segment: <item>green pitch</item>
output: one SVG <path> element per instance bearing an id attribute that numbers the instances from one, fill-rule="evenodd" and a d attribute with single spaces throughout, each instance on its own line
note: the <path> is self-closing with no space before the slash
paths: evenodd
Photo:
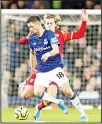
<path id="1" fill-rule="evenodd" d="M 66 116 L 60 109 L 44 110 L 42 112 L 40 121 L 49 122 L 80 122 L 80 116 L 78 112 L 73 108 L 69 108 L 69 112 Z M 33 120 L 34 109 L 32 108 L 28 108 L 29 114 L 28 119 L 26 120 L 16 120 L 13 115 L 14 111 L 14 109 L 12 108 L 8 108 L 10 109 L 4 109 L 0 112 L 2 112 L 2 122 L 33 122 L 36 120 Z M 101 111 L 97 109 L 93 109 L 91 110 L 85 110 L 85 111 L 87 115 L 88 116 L 89 122 L 101 122 Z"/>

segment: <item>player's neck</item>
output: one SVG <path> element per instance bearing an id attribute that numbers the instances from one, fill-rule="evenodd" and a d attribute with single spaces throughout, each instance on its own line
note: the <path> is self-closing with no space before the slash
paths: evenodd
<path id="1" fill-rule="evenodd" d="M 55 29 L 51 30 L 54 32 L 55 32 Z"/>
<path id="2" fill-rule="evenodd" d="M 54 27 L 50 30 L 54 32 L 55 32 L 55 28 Z"/>
<path id="3" fill-rule="evenodd" d="M 38 37 L 41 37 L 43 35 L 44 31 L 43 27 L 41 27 L 39 32 Z"/>

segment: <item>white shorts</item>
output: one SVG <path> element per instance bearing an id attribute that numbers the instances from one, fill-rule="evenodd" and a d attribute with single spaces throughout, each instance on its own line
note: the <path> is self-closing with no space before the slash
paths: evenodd
<path id="1" fill-rule="evenodd" d="M 36 76 L 35 82 L 34 83 L 34 87 L 36 87 L 38 85 L 45 86 L 43 87 L 48 87 L 51 82 L 53 81 L 54 82 L 60 87 L 65 83 L 69 81 L 64 72 L 62 68 L 58 67 L 58 68 L 52 70 L 48 72 L 41 73 L 37 73 Z"/>

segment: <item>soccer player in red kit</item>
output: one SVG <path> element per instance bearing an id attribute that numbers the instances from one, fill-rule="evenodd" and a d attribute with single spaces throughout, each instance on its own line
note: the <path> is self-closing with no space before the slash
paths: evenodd
<path id="1" fill-rule="evenodd" d="M 63 52 L 63 45 L 68 41 L 74 39 L 78 39 L 84 37 L 84 34 L 86 30 L 87 16 L 86 12 L 84 11 L 83 11 L 81 16 L 82 20 L 82 23 L 78 31 L 74 32 L 63 32 L 59 30 L 56 30 L 56 27 L 59 21 L 61 21 L 61 19 L 59 15 L 53 14 L 45 14 L 44 16 L 44 20 L 46 29 L 51 30 L 54 32 L 60 43 L 59 49 L 60 51 L 61 56 Z M 62 90 L 66 96 L 68 96 L 71 100 L 71 101 L 74 106 L 79 112 L 81 115 L 81 121 L 88 121 L 88 119 L 85 113 L 84 112 L 84 111 L 78 97 L 74 93 L 70 87 L 69 83 L 67 87 L 64 86 Z M 49 94 L 55 97 L 56 97 L 57 91 L 58 86 L 57 85 L 55 82 L 51 82 L 49 86 L 47 91 L 48 91 Z M 46 101 L 42 101 L 37 107 L 37 110 L 34 116 L 35 116 L 36 119 L 39 119 L 40 117 L 40 113 L 41 109 L 49 105 L 50 103 Z M 36 76 L 34 72 L 29 79 L 27 83 L 27 85 L 31 85 L 29 87 L 33 90 L 32 86 L 34 86 L 34 79 Z M 31 34 L 30 32 L 27 37 L 24 37 L 19 40 L 19 43 L 22 44 L 27 44 L 28 42 L 28 40 L 27 40 Z M 28 90 L 32 93 L 34 93 L 30 91 L 28 87 Z M 33 80 L 32 82 L 29 80 Z M 30 94 L 27 92 L 26 92 L 26 93 Z M 33 68 L 32 66 L 31 68 Z M 70 90 L 67 90 L 68 89 Z M 31 95 L 32 97 L 32 94 Z"/>

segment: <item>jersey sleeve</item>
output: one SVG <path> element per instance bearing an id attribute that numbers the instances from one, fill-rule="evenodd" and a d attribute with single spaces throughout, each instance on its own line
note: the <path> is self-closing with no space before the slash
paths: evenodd
<path id="1" fill-rule="evenodd" d="M 33 51 L 34 49 L 30 44 L 29 46 Z"/>
<path id="2" fill-rule="evenodd" d="M 59 42 L 57 38 L 53 32 L 51 31 L 49 31 L 48 34 L 48 38 L 52 46 L 54 44 L 59 44 Z"/>
<path id="3" fill-rule="evenodd" d="M 29 46 L 33 51 L 34 49 L 31 43 L 30 44 L 31 39 L 28 39 Z"/>
<path id="4" fill-rule="evenodd" d="M 68 40 L 72 40 L 71 39 L 72 32 L 61 32 L 63 33 L 64 41 L 65 42 L 70 41 Z"/>
<path id="5" fill-rule="evenodd" d="M 82 21 L 82 23 L 78 31 L 74 32 L 71 33 L 71 39 L 78 39 L 84 37 L 84 34 L 86 30 L 86 24 L 87 22 L 86 21 Z"/>
<path id="6" fill-rule="evenodd" d="M 73 39 L 78 39 L 84 37 L 84 34 L 86 30 L 86 24 L 87 22 L 86 21 L 82 21 L 82 23 L 78 31 L 74 32 L 62 32 L 64 37 L 64 42 L 66 42 Z"/>
<path id="7" fill-rule="evenodd" d="M 28 44 L 28 39 L 25 37 L 23 37 L 19 39 L 18 42 L 20 44 L 25 44 L 23 45 Z"/>

